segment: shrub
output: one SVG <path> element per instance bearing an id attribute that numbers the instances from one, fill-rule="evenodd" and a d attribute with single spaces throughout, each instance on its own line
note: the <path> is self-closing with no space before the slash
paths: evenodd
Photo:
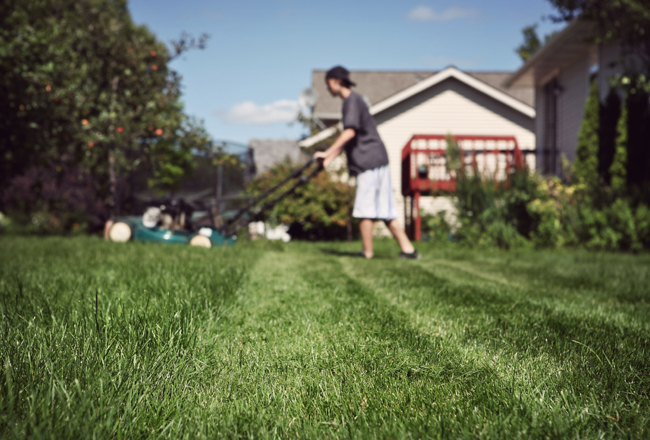
<path id="1" fill-rule="evenodd" d="M 70 165 L 67 161 L 63 160 L 45 167 L 29 167 L 22 175 L 14 177 L 4 193 L 2 202 L 17 228 L 26 232 L 53 234 L 72 232 L 80 232 L 100 228 L 105 218 L 106 210 L 104 202 L 97 197 L 99 186 L 91 174 L 81 168 Z"/>
<path id="2" fill-rule="evenodd" d="M 600 102 L 599 101 L 597 84 L 594 80 L 591 85 L 589 96 L 586 103 L 583 121 L 580 129 L 576 154 L 576 159 L 574 165 L 574 177 L 580 182 L 593 187 L 597 185 L 599 180 L 598 169 L 599 127 Z"/>
<path id="3" fill-rule="evenodd" d="M 568 185 L 555 177 L 544 179 L 534 174 L 522 171 L 512 174 L 506 184 L 500 184 L 489 179 L 482 179 L 476 175 L 459 175 L 458 188 L 455 200 L 459 227 L 456 233 L 459 241 L 474 246 L 496 246 L 503 249 L 515 248 L 531 244 L 539 248 L 570 246 L 581 246 L 593 250 L 628 250 L 635 251 L 650 247 L 650 209 L 644 204 L 635 204 L 630 198 L 618 197 L 616 192 L 608 188 L 591 188 L 584 183 Z"/>
<path id="4" fill-rule="evenodd" d="M 542 179 L 538 177 L 536 188 L 535 197 L 527 203 L 526 208 L 532 220 L 532 224 L 530 236 L 531 240 L 536 247 L 559 247 L 577 242 L 572 226 L 571 216 L 572 198 L 575 188 L 566 186 L 557 178 Z"/>
<path id="5" fill-rule="evenodd" d="M 443 210 L 433 214 L 425 213 L 421 211 L 421 232 L 422 230 L 424 240 L 441 241 L 446 241 L 451 238 L 452 228 L 447 219 L 447 212 Z"/>
<path id="6" fill-rule="evenodd" d="M 531 188 L 527 171 L 522 170 L 512 176 L 508 182 L 498 182 L 490 178 L 482 178 L 478 172 L 467 173 L 464 169 L 458 175 L 456 192 L 454 196 L 454 205 L 457 211 L 457 216 L 459 227 L 456 233 L 458 240 L 470 245 L 489 246 L 497 246 L 504 249 L 508 249 L 526 244 L 525 235 L 530 233 L 531 218 L 526 209 L 526 203 L 532 196 L 529 192 Z"/>
<path id="7" fill-rule="evenodd" d="M 614 156 L 612 163 L 609 169 L 609 173 L 611 176 L 611 186 L 614 191 L 621 192 L 625 189 L 627 182 L 627 158 L 628 136 L 627 124 L 628 122 L 628 114 L 627 105 L 624 103 L 622 107 L 616 131 L 616 136 Z"/>

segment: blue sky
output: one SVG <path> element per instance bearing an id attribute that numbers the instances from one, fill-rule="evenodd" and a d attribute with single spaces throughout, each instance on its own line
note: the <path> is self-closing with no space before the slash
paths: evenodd
<path id="1" fill-rule="evenodd" d="M 195 35 L 205 32 L 211 36 L 206 49 L 193 51 L 173 62 L 172 67 L 183 75 L 184 99 L 187 113 L 202 118 L 211 137 L 247 143 L 250 138 L 298 137 L 303 131 L 301 127 L 288 125 L 298 107 L 297 98 L 302 89 L 310 86 L 312 69 L 327 69 L 339 63 L 351 70 L 437 70 L 452 64 L 464 70 L 515 70 L 522 64 L 513 49 L 522 42 L 521 29 L 529 24 L 540 23 L 539 32 L 545 34 L 559 27 L 542 18 L 553 12 L 547 0 L 477 0 L 443 1 L 332 0 L 318 2 L 290 0 L 248 0 L 228 1 L 188 0 L 129 0 L 129 8 L 136 23 L 146 25 L 165 43 L 186 31 Z"/>

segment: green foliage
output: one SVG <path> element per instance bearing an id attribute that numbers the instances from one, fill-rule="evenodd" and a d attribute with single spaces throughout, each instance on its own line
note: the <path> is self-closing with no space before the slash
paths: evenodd
<path id="1" fill-rule="evenodd" d="M 525 29 L 522 30 L 524 41 L 516 50 L 516 52 L 524 62 L 528 61 L 542 46 L 541 40 L 539 38 L 536 31 L 537 24 L 523 28 Z"/>
<path id="2" fill-rule="evenodd" d="M 283 224 L 289 226 L 292 237 L 299 238 L 307 238 L 340 239 L 346 236 L 353 196 L 353 190 L 348 184 L 340 181 L 335 181 L 329 172 L 323 171 L 306 184 L 299 187 L 293 195 L 287 197 L 279 203 L 269 212 L 264 215 L 264 220 L 272 224 Z M 261 193 L 271 188 L 289 176 L 298 167 L 290 162 L 283 162 L 275 165 L 268 171 L 249 183 L 246 192 L 252 195 Z M 291 182 L 277 190 L 277 195 L 291 186 Z"/>
<path id="3" fill-rule="evenodd" d="M 447 218 L 447 212 L 443 210 L 433 214 L 426 213 L 422 210 L 420 214 L 421 218 L 421 230 L 423 234 L 423 241 L 433 240 L 437 242 L 442 241 L 446 241 L 451 238 L 452 230 L 453 229 Z"/>
<path id="4" fill-rule="evenodd" d="M 619 120 L 617 124 L 617 132 L 614 157 L 609 170 L 611 177 L 611 186 L 614 191 L 621 194 L 627 186 L 627 160 L 628 138 L 628 111 L 626 103 L 624 101 Z"/>
<path id="5" fill-rule="evenodd" d="M 132 21 L 124 0 L 36 0 L 27 2 L 10 0 L 0 5 L 0 139 L 1 187 L 30 168 L 57 166 L 63 157 L 92 174 L 100 184 L 96 197 L 103 200 L 114 199 L 116 180 L 137 168 L 146 168 L 152 172 L 152 185 L 164 190 L 175 188 L 192 167 L 192 151 L 210 150 L 210 140 L 201 125 L 183 113 L 180 78 L 169 66 L 170 61 L 191 47 L 202 47 L 205 37 L 197 42 L 185 35 L 173 44 L 173 54 L 144 26 L 137 26 Z"/>
<path id="6" fill-rule="evenodd" d="M 458 188 L 454 198 L 457 211 L 457 228 L 456 235 L 461 242 L 474 246 L 495 246 L 506 249 L 525 246 L 529 243 L 538 248 L 555 248 L 565 246 L 578 246 L 593 250 L 628 250 L 635 251 L 650 247 L 648 242 L 650 221 L 646 216 L 649 211 L 646 205 L 621 196 L 616 192 L 607 188 L 594 189 L 582 183 L 567 186 L 557 178 L 544 179 L 522 170 L 512 174 L 506 184 L 500 184 L 490 179 L 482 179 L 475 175 L 461 175 L 458 181 Z"/>
<path id="7" fill-rule="evenodd" d="M 599 149 L 598 163 L 600 176 L 606 184 L 610 184 L 611 180 L 610 168 L 613 162 L 616 149 L 617 128 L 621 114 L 621 100 L 619 96 L 619 88 L 612 86 L 609 90 L 605 102 L 601 104 L 600 116 L 599 139 L 600 144 Z"/>
<path id="8" fill-rule="evenodd" d="M 596 23 L 597 34 L 596 39 L 597 43 L 620 42 L 627 53 L 633 54 L 641 60 L 645 74 L 650 74 L 650 35 L 647 31 L 650 27 L 650 1 L 643 0 L 549 0 L 558 12 L 557 16 L 551 17 L 556 21 L 571 22 L 578 16 Z"/>
<path id="9" fill-rule="evenodd" d="M 531 235 L 532 220 L 526 206 L 534 196 L 535 183 L 530 179 L 528 168 L 519 168 L 510 173 L 505 182 L 499 182 L 490 177 L 483 177 L 476 168 L 469 170 L 463 166 L 462 152 L 452 136 L 447 135 L 448 167 L 452 166 L 456 175 L 456 190 L 453 195 L 454 205 L 456 209 L 458 226 L 456 236 L 459 240 L 471 245 L 494 246 L 504 249 L 517 248 L 527 244 L 526 238 Z"/>
<path id="10" fill-rule="evenodd" d="M 554 248 L 569 245 L 575 245 L 578 241 L 572 226 L 574 225 L 575 213 L 571 208 L 573 204 L 573 195 L 575 188 L 566 186 L 557 177 L 546 179 L 537 179 L 537 187 L 533 197 L 527 205 L 527 209 L 533 220 L 534 225 L 530 235 L 531 240 L 536 248 Z"/>
<path id="11" fill-rule="evenodd" d="M 544 42 L 542 42 L 537 33 L 538 24 L 525 27 L 522 31 L 524 42 L 514 51 L 519 55 L 523 62 L 527 61 L 540 49 L 544 46 L 555 33 L 555 32 L 544 36 Z"/>
<path id="12" fill-rule="evenodd" d="M 600 106 L 597 83 L 594 80 L 591 84 L 589 96 L 586 103 L 583 121 L 580 129 L 573 174 L 574 178 L 581 183 L 595 188 L 599 183 L 598 164 L 599 142 L 599 126 Z"/>
<path id="13" fill-rule="evenodd" d="M 526 209 L 526 204 L 532 196 L 530 192 L 530 182 L 527 171 L 523 169 L 514 173 L 508 182 L 498 182 L 490 178 L 482 178 L 478 172 L 469 173 L 463 172 L 459 174 L 456 191 L 453 196 L 459 227 L 456 231 L 456 235 L 460 241 L 471 245 L 488 246 L 496 246 L 503 249 L 517 248 L 526 244 L 525 236 L 529 234 L 530 217 Z"/>
<path id="14" fill-rule="evenodd" d="M 450 134 L 446 134 L 446 166 L 447 170 L 455 175 L 462 171 L 463 165 L 463 158 L 462 151 L 459 146 L 457 140 Z"/>

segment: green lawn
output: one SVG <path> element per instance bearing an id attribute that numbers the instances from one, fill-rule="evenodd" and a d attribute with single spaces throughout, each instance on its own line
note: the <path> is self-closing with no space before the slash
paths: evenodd
<path id="1" fill-rule="evenodd" d="M 27 238 L 0 236 L 0 436 L 67 438 L 306 438 L 646 438 L 650 437 L 650 256 L 578 252 L 508 252 L 422 246 L 423 260 L 398 261 L 394 242 L 378 242 L 377 257 L 366 262 L 344 254 L 359 250 L 359 243 L 238 243 L 234 248 L 204 249 L 133 243 L 123 245 L 104 242 L 97 238 Z"/>

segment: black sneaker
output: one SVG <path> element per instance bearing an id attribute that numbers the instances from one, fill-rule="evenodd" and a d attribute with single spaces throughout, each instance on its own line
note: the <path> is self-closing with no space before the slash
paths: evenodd
<path id="1" fill-rule="evenodd" d="M 410 253 L 401 252 L 399 255 L 399 258 L 402 259 L 410 259 L 417 260 L 421 259 L 421 255 L 416 251 L 418 250 L 414 250 L 414 252 Z"/>
<path id="2" fill-rule="evenodd" d="M 362 251 L 354 255 L 354 257 L 367 259 L 371 259 L 374 257 L 367 257 L 365 253 L 365 252 Z"/>

